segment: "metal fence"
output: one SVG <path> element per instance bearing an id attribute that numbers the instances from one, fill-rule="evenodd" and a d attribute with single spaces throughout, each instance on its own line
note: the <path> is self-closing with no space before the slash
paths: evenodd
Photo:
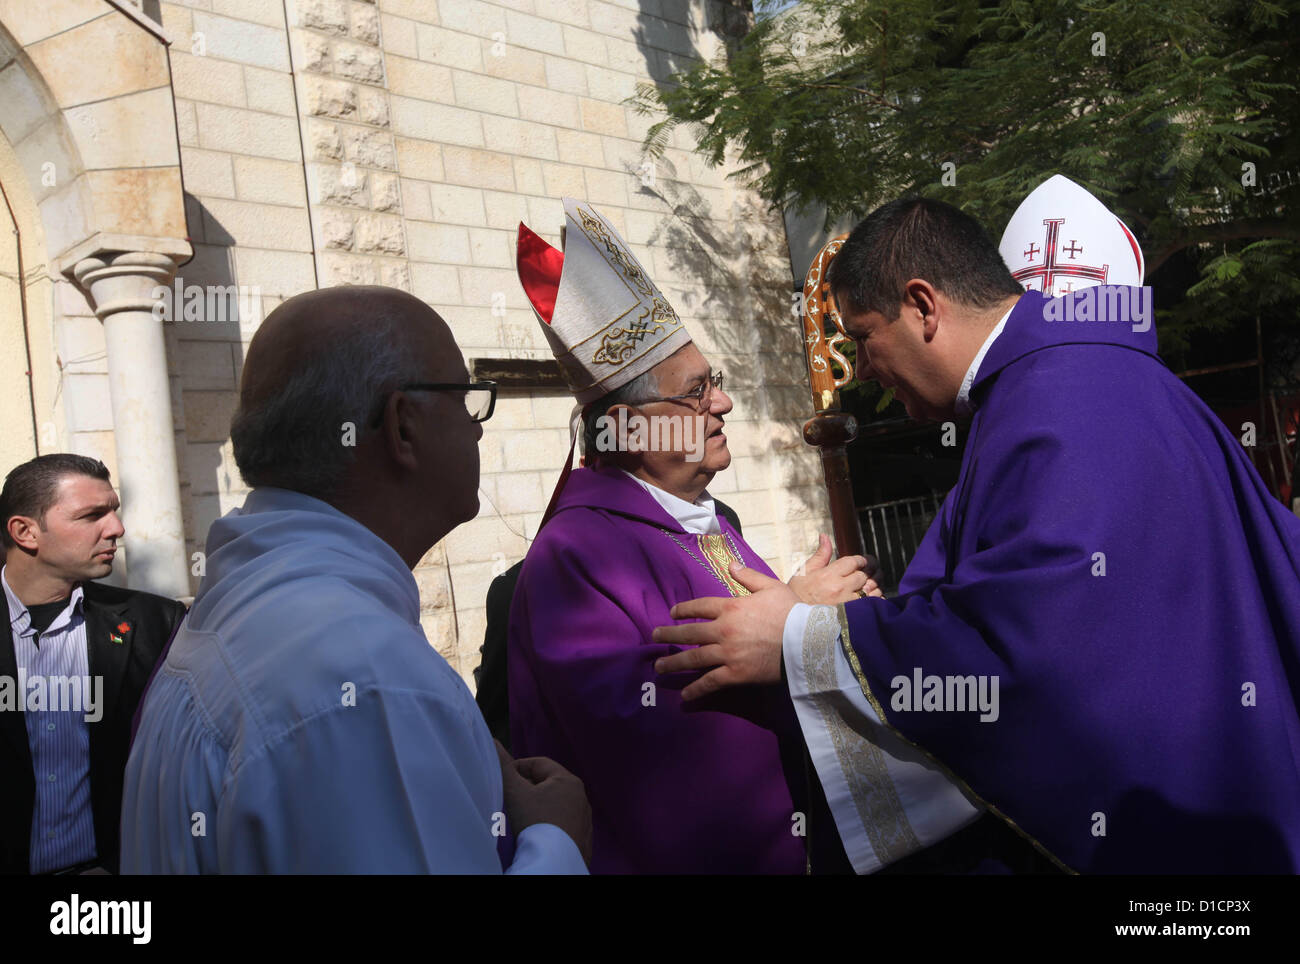
<path id="1" fill-rule="evenodd" d="M 924 496 L 892 501 L 859 508 L 862 531 L 867 551 L 878 558 L 881 570 L 877 580 L 887 594 L 895 593 L 904 571 L 914 555 L 922 538 L 939 511 L 945 494 L 932 492 Z"/>

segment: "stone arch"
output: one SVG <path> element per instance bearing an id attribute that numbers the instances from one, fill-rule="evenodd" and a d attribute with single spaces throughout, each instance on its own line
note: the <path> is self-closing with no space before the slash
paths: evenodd
<path id="1" fill-rule="evenodd" d="M 42 333 L 50 344 L 64 345 L 73 337 L 100 364 L 75 373 L 108 397 L 65 398 L 60 409 L 47 412 L 58 426 L 56 450 L 93 448 L 79 424 L 110 402 L 112 420 L 100 413 L 111 437 L 126 529 L 125 575 L 131 585 L 178 597 L 189 593 L 171 397 L 162 324 L 154 315 L 153 287 L 170 282 L 178 265 L 190 258 L 166 37 L 159 26 L 130 5 L 109 0 L 63 0 L 38 6 L 24 0 L 0 0 L 0 131 L 12 163 L 4 173 L 12 185 L 14 164 L 23 174 L 11 193 L 24 195 L 36 208 L 42 258 L 51 280 L 52 331 Z M 33 354 L 33 378 L 39 363 Z"/>

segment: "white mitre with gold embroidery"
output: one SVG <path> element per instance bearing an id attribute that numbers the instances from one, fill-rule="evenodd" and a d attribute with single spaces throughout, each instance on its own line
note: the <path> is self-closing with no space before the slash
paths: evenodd
<path id="1" fill-rule="evenodd" d="M 1014 278 L 1027 290 L 1039 290 L 1051 298 L 1094 285 L 1142 286 L 1145 260 L 1133 232 L 1089 191 L 1062 175 L 1053 175 L 1028 195 L 1010 219 L 998 248 Z"/>
<path id="2" fill-rule="evenodd" d="M 518 276 L 577 401 L 586 405 L 638 377 L 692 340 L 678 316 L 612 225 L 589 203 L 564 197 L 566 221 L 562 254 L 521 222 L 517 250 Z"/>

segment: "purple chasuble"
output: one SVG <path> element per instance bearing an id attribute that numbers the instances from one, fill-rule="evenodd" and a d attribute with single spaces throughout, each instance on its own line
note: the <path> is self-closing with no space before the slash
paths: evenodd
<path id="1" fill-rule="evenodd" d="M 1068 867 L 1084 873 L 1300 872 L 1300 521 L 1267 492 L 1240 441 L 1157 357 L 1155 328 L 1136 333 L 1127 322 L 1047 320 L 1049 300 L 1032 290 L 1021 298 L 979 369 L 971 394 L 976 410 L 958 481 L 906 573 L 897 599 L 852 601 L 845 608 L 851 663 L 891 724 L 947 767 L 993 808 Z M 979 712 L 940 711 L 929 676 L 998 679 L 997 720 L 981 723 Z"/>
<path id="2" fill-rule="evenodd" d="M 684 648 L 651 642 L 653 628 L 671 624 L 670 607 L 695 597 L 731 595 L 698 537 L 685 531 L 637 482 L 613 468 L 576 469 L 562 491 L 555 513 L 530 547 L 512 603 L 508 648 L 510 721 L 515 756 L 550 756 L 584 780 L 594 815 L 593 873 L 803 873 L 807 862 L 785 774 L 802 781 L 797 723 L 782 686 L 736 692 L 701 709 L 684 710 L 679 691 L 699 674 L 659 677 L 653 661 Z M 727 522 L 720 518 L 721 531 L 747 567 L 773 574 Z"/>

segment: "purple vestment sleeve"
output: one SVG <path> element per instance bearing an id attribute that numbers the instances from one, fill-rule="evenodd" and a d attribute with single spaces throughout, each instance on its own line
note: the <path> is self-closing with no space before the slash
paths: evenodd
<path id="1" fill-rule="evenodd" d="M 1300 868 L 1300 725 L 1295 702 L 1300 669 L 1300 522 L 1267 492 L 1234 435 L 1154 357 L 1151 352 L 1102 342 L 1024 345 L 1043 299 L 1031 292 L 1012 315 L 985 382 L 959 478 L 895 600 L 858 600 L 845 606 L 850 648 L 864 683 L 892 725 L 951 769 L 979 796 L 1071 869 L 1098 872 L 1297 872 Z M 997 720 L 925 701 L 930 677 L 998 680 Z"/>

